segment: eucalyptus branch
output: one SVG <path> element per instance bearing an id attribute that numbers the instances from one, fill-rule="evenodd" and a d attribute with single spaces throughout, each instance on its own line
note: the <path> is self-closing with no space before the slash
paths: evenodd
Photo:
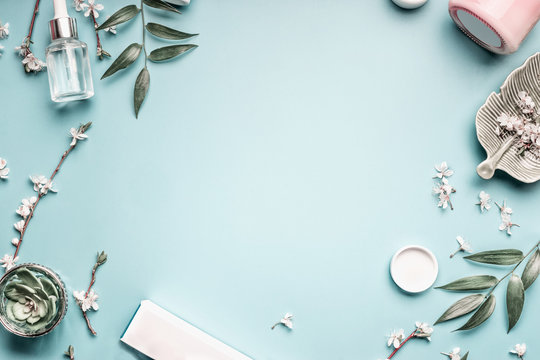
<path id="1" fill-rule="evenodd" d="M 96 262 L 93 267 L 92 270 L 90 283 L 86 291 L 87 292 L 79 291 L 74 291 L 73 295 L 76 299 L 77 303 L 81 309 L 84 318 L 86 322 L 88 328 L 93 335 L 97 335 L 96 331 L 93 328 L 87 315 L 87 311 L 91 309 L 95 311 L 99 309 L 97 302 L 98 296 L 92 288 L 96 280 L 96 272 L 99 267 L 106 263 L 107 259 L 107 255 L 103 250 L 100 254 L 98 251 Z"/>
<path id="2" fill-rule="evenodd" d="M 140 71 L 135 81 L 133 93 L 133 105 L 136 118 L 145 99 L 149 88 L 150 80 L 150 76 L 148 68 L 148 59 L 152 62 L 161 62 L 175 58 L 197 47 L 197 45 L 189 44 L 178 44 L 157 48 L 149 53 L 146 45 L 146 31 L 157 37 L 166 40 L 184 40 L 199 34 L 193 34 L 185 33 L 157 23 L 146 22 L 145 11 L 146 6 L 161 10 L 172 12 L 181 14 L 176 8 L 162 0 L 140 0 L 139 5 L 128 5 L 120 9 L 95 30 L 104 30 L 112 26 L 124 23 L 134 18 L 140 13 L 141 15 L 142 38 L 140 39 L 141 43 L 135 42 L 131 43 L 118 57 L 105 72 L 101 78 L 104 79 L 123 69 L 125 69 L 132 65 L 139 57 L 142 51 L 144 55 L 144 66 Z"/>
<path id="3" fill-rule="evenodd" d="M 490 275 L 475 275 L 459 279 L 438 288 L 450 291 L 473 291 L 486 290 L 485 294 L 479 293 L 467 296 L 459 300 L 449 307 L 434 324 L 436 324 L 455 319 L 471 313 L 474 313 L 469 319 L 458 331 L 473 329 L 483 324 L 493 314 L 496 304 L 495 290 L 504 280 L 508 279 L 506 295 L 506 302 L 508 322 L 508 332 L 515 326 L 521 317 L 525 301 L 525 292 L 536 280 L 540 274 L 540 240 L 524 255 L 522 251 L 515 249 L 509 249 L 486 251 L 466 256 L 467 260 L 479 263 L 503 266 L 513 265 L 511 270 L 499 279 Z M 515 274 L 520 265 L 528 259 L 521 276 Z"/>

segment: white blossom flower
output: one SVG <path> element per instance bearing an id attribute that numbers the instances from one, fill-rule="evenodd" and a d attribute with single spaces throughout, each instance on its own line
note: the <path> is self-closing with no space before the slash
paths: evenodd
<path id="1" fill-rule="evenodd" d="M 28 44 L 27 37 L 25 37 L 22 42 L 20 46 L 16 47 L 15 46 L 15 51 L 18 52 L 19 56 L 23 57 L 23 59 L 26 55 L 28 50 Z"/>
<path id="2" fill-rule="evenodd" d="M 491 199 L 490 195 L 485 192 L 486 191 L 482 191 L 479 193 L 479 197 L 480 201 L 475 205 L 479 205 L 482 213 L 484 210 L 488 210 L 489 211 L 491 207 Z"/>
<path id="3" fill-rule="evenodd" d="M 512 227 L 515 226 L 519 227 L 519 225 L 517 224 L 512 223 L 510 216 L 502 216 L 501 219 L 502 222 L 501 223 L 499 226 L 499 230 L 502 231 L 506 231 L 508 235 L 512 235 L 511 230 Z"/>
<path id="4" fill-rule="evenodd" d="M 500 211 L 501 216 L 509 216 L 512 214 L 512 210 L 511 208 L 506 206 L 506 200 L 504 200 L 502 206 L 496 203 Z"/>
<path id="5" fill-rule="evenodd" d="M 463 238 L 463 237 L 458 235 L 456 238 L 457 241 L 459 245 L 459 248 L 454 253 L 450 255 L 450 258 L 453 258 L 457 253 L 461 251 L 466 252 L 472 252 L 472 249 L 470 243 L 466 242 Z"/>
<path id="6" fill-rule="evenodd" d="M 523 123 L 523 120 L 514 115 L 510 116 L 504 112 L 496 118 L 502 128 L 509 131 L 512 131 L 519 127 L 521 127 Z"/>
<path id="7" fill-rule="evenodd" d="M 104 5 L 95 3 L 95 0 L 88 0 L 88 4 L 85 12 L 84 15 L 86 17 L 90 16 L 91 12 L 93 14 L 94 18 L 98 18 L 99 16 L 99 12 L 97 11 L 100 11 L 104 9 Z"/>
<path id="8" fill-rule="evenodd" d="M 88 4 L 86 4 L 84 0 L 73 0 L 73 5 L 76 11 L 81 12 L 79 11 L 84 11 L 87 7 L 88 9 Z"/>
<path id="9" fill-rule="evenodd" d="M 24 228 L 25 224 L 25 220 L 21 220 L 19 221 L 14 224 L 14 228 L 19 232 L 22 232 Z"/>
<path id="10" fill-rule="evenodd" d="M 524 343 L 522 344 L 516 344 L 513 350 L 510 351 L 510 353 L 516 354 L 519 358 L 523 359 L 523 357 L 526 352 L 526 344 Z"/>
<path id="11" fill-rule="evenodd" d="M 517 103 L 517 104 L 522 111 L 523 114 L 531 114 L 534 112 L 535 104 L 531 97 L 529 95 L 526 91 L 520 91 L 518 94 L 519 99 Z"/>
<path id="12" fill-rule="evenodd" d="M 456 192 L 455 188 L 449 184 L 448 180 L 443 176 L 441 182 L 433 188 L 433 192 L 438 195 L 439 199 L 438 207 L 445 209 L 450 205 L 450 206 L 453 211 L 453 208 L 450 197 L 450 194 Z"/>
<path id="13" fill-rule="evenodd" d="M 16 212 L 18 214 L 25 219 L 30 214 L 32 209 L 37 201 L 37 197 L 33 196 L 32 197 L 23 199 L 22 201 L 22 205 L 20 205 Z"/>
<path id="14" fill-rule="evenodd" d="M 439 178 L 441 179 L 445 177 L 449 177 L 453 175 L 454 171 L 450 169 L 445 161 L 443 161 L 440 165 L 436 165 L 435 168 L 437 170 L 437 174 L 432 178 Z"/>
<path id="15" fill-rule="evenodd" d="M 7 165 L 7 161 L 4 159 L 0 158 L 0 179 L 7 179 L 10 169 L 6 167 Z"/>
<path id="16" fill-rule="evenodd" d="M 440 353 L 447 356 L 452 360 L 461 360 L 461 354 L 460 356 L 461 349 L 458 347 L 457 347 L 453 349 L 451 353 Z"/>
<path id="17" fill-rule="evenodd" d="M 421 338 L 425 338 L 429 341 L 431 341 L 431 336 L 434 330 L 434 329 L 424 322 L 417 322 L 415 323 L 416 327 L 416 331 L 415 336 Z"/>
<path id="18" fill-rule="evenodd" d="M 70 146 L 75 146 L 77 142 L 77 140 L 83 140 L 89 137 L 83 132 L 81 128 L 78 129 L 72 128 L 70 129 L 70 133 L 72 137 L 73 138 L 71 144 L 70 142 Z"/>
<path id="19" fill-rule="evenodd" d="M 18 245 L 20 241 L 20 239 L 18 238 L 13 238 L 11 241 L 11 242 L 14 246 L 18 246 Z"/>
<path id="20" fill-rule="evenodd" d="M 273 330 L 276 326 L 281 324 L 289 329 L 293 329 L 293 325 L 292 320 L 293 315 L 289 313 L 286 313 L 282 319 L 277 323 L 272 326 L 271 329 Z"/>
<path id="21" fill-rule="evenodd" d="M 387 346 L 389 347 L 393 346 L 395 349 L 399 348 L 404 338 L 404 331 L 405 330 L 401 329 L 397 331 L 393 331 L 391 335 L 388 337 Z"/>
<path id="22" fill-rule="evenodd" d="M 30 179 L 34 185 L 34 191 L 35 191 L 42 195 L 46 195 L 49 191 L 53 192 L 57 192 L 57 190 L 53 188 L 53 182 L 49 179 L 42 175 L 38 175 L 40 176 L 30 176 Z"/>
<path id="23" fill-rule="evenodd" d="M 9 35 L 9 23 L 4 24 L 3 26 L 1 22 L 0 23 L 0 39 L 3 39 L 8 37 Z"/>
<path id="24" fill-rule="evenodd" d="M 114 25 L 103 29 L 104 31 L 109 32 L 115 35 L 117 34 L 117 27 L 118 26 Z M 109 16 L 108 15 L 107 20 L 111 17 Z"/>
<path id="25" fill-rule="evenodd" d="M 33 71 L 38 72 L 43 70 L 46 66 L 46 64 L 35 56 L 33 53 L 29 52 L 28 51 L 22 62 L 28 72 Z"/>
<path id="26" fill-rule="evenodd" d="M 18 260 L 19 259 L 17 255 L 14 259 L 12 255 L 5 254 L 3 258 L 0 259 L 1 266 L 5 268 L 6 270 L 10 270 L 11 268 L 15 266 L 15 264 Z"/>
<path id="27" fill-rule="evenodd" d="M 85 296 L 87 292 L 83 291 L 75 291 L 74 290 L 73 295 L 76 300 L 77 303 L 81 308 L 84 313 L 90 309 L 96 311 L 99 309 L 99 305 L 97 303 L 98 296 L 94 291 L 92 288 L 88 293 L 88 296 Z"/>

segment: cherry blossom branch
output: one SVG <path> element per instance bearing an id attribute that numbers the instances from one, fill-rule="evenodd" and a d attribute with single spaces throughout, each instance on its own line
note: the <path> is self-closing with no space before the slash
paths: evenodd
<path id="1" fill-rule="evenodd" d="M 96 331 L 93 328 L 87 315 L 87 311 L 91 309 L 96 311 L 100 308 L 97 303 L 98 295 L 93 291 L 92 287 L 96 280 L 96 273 L 97 269 L 107 261 L 107 254 L 103 251 L 97 254 L 97 258 L 96 262 L 92 268 L 91 279 L 90 283 L 86 292 L 80 291 L 74 291 L 73 295 L 75 298 L 77 303 L 81 309 L 84 318 L 86 322 L 88 328 L 92 335 L 97 335 Z"/>
<path id="2" fill-rule="evenodd" d="M 68 350 L 64 352 L 64 356 L 68 357 L 70 360 L 74 360 L 75 359 L 74 354 L 74 347 L 71 345 L 69 345 Z"/>
<path id="3" fill-rule="evenodd" d="M 97 47 L 97 56 L 98 56 L 100 60 L 102 60 L 104 56 L 111 57 L 111 56 L 108 52 L 103 49 L 100 38 L 99 33 L 97 29 L 99 26 L 98 22 L 97 22 L 93 12 L 92 13 L 91 11 L 90 16 L 93 22 L 95 34 L 96 35 Z"/>
<path id="4" fill-rule="evenodd" d="M 403 340 L 399 346 L 400 347 L 395 348 L 393 352 L 387 357 L 387 360 L 391 359 L 409 340 L 416 336 L 418 330 L 416 329 L 404 340 Z"/>
<path id="5" fill-rule="evenodd" d="M 36 0 L 34 7 L 33 14 L 32 16 L 28 34 L 25 39 L 27 44 L 25 52 L 26 52 L 25 55 L 27 55 L 32 52 L 30 50 L 30 45 L 32 42 L 31 40 L 33 32 L 36 17 L 39 10 L 39 8 L 40 0 Z"/>
<path id="6" fill-rule="evenodd" d="M 70 131 L 73 138 L 69 148 L 64 152 L 58 164 L 52 173 L 48 180 L 44 181 L 38 177 L 31 177 L 34 184 L 34 190 L 38 191 L 38 196 L 34 203 L 30 207 L 30 211 L 24 220 L 24 224 L 21 229 L 19 238 L 16 244 L 16 248 L 13 257 L 14 261 L 16 261 L 25 234 L 30 221 L 33 217 L 36 208 L 40 200 L 50 191 L 56 191 L 52 189 L 53 181 L 59 171 L 61 166 L 67 157 L 76 146 L 77 144 L 77 140 L 81 140 L 87 137 L 85 133 L 90 127 L 92 123 L 90 122 L 80 126 L 77 130 L 73 129 Z"/>
<path id="7" fill-rule="evenodd" d="M 416 322 L 415 325 L 416 325 L 415 329 L 407 338 L 403 339 L 404 335 L 404 331 L 402 329 L 397 332 L 394 331 L 390 336 L 388 342 L 388 346 L 394 346 L 394 350 L 385 360 L 390 360 L 405 344 L 413 338 L 424 338 L 431 342 L 431 336 L 433 332 L 433 328 L 426 323 L 422 322 Z"/>

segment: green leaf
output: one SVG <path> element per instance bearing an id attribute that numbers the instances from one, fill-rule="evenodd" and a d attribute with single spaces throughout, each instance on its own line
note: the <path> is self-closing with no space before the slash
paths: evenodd
<path id="1" fill-rule="evenodd" d="M 467 360 L 469 355 L 469 351 L 467 351 L 467 353 L 460 359 L 463 360 Z"/>
<path id="2" fill-rule="evenodd" d="M 469 313 L 475 310 L 481 305 L 485 298 L 484 294 L 474 294 L 466 297 L 459 300 L 450 307 L 445 312 L 435 323 L 436 324 L 460 317 Z"/>
<path id="3" fill-rule="evenodd" d="M 138 57 L 143 46 L 137 43 L 132 43 L 125 49 L 111 65 L 106 71 L 100 79 L 103 79 L 112 75 L 118 71 L 126 68 L 134 62 Z"/>
<path id="4" fill-rule="evenodd" d="M 149 56 L 148 59 L 155 62 L 163 61 L 171 59 L 184 53 L 191 49 L 198 47 L 197 45 L 189 44 L 183 45 L 174 45 L 163 47 L 157 49 L 152 51 Z"/>
<path id="5" fill-rule="evenodd" d="M 159 0 L 143 0 L 144 4 L 145 4 L 151 7 L 163 10 L 165 10 L 173 12 L 180 14 L 181 12 L 179 11 L 174 7 L 163 1 Z"/>
<path id="6" fill-rule="evenodd" d="M 492 287 L 497 284 L 498 280 L 496 277 L 488 275 L 479 275 L 475 276 L 472 276 L 459 279 L 455 281 L 436 288 L 441 289 L 453 291 L 460 291 L 481 290 L 488 289 Z"/>
<path id="7" fill-rule="evenodd" d="M 156 36 L 164 39 L 177 40 L 184 40 L 199 34 L 191 34 L 182 32 L 157 23 L 148 23 L 145 28 L 152 34 Z"/>
<path id="8" fill-rule="evenodd" d="M 146 67 L 144 67 L 139 74 L 136 80 L 134 90 L 134 106 L 136 117 L 138 117 L 139 110 L 146 96 L 149 87 L 150 77 L 149 73 Z"/>
<path id="9" fill-rule="evenodd" d="M 499 265 L 512 265 L 517 263 L 523 259 L 523 254 L 520 250 L 512 249 L 504 249 L 502 250 L 498 250 L 488 251 L 482 252 L 467 256 L 464 258 L 473 261 L 481 263 Z"/>
<path id="10" fill-rule="evenodd" d="M 134 5 L 129 5 L 122 8 L 109 17 L 104 23 L 99 26 L 96 30 L 102 30 L 112 26 L 120 24 L 128 21 L 138 14 L 141 10 Z"/>
<path id="11" fill-rule="evenodd" d="M 508 324 L 508 333 L 516 325 L 521 315 L 523 309 L 524 301 L 524 287 L 522 281 L 520 277 L 514 274 L 513 273 L 508 283 L 506 300 L 507 302 Z"/>
<path id="12" fill-rule="evenodd" d="M 41 284 L 39 280 L 36 278 L 34 274 L 27 269 L 26 268 L 22 268 L 18 270 L 17 270 L 16 274 L 23 284 L 28 286 L 32 288 L 41 288 Z"/>
<path id="13" fill-rule="evenodd" d="M 527 290 L 534 282 L 540 274 L 540 250 L 537 249 L 535 253 L 531 257 L 525 267 L 521 278 L 524 286 L 524 290 Z"/>
<path id="14" fill-rule="evenodd" d="M 462 327 L 456 330 L 457 331 L 470 330 L 479 326 L 487 320 L 492 314 L 495 308 L 496 304 L 496 300 L 494 295 L 490 295 L 486 300 L 471 317 Z"/>

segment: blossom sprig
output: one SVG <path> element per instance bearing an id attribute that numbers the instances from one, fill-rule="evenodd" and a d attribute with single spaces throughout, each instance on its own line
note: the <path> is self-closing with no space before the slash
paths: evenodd
<path id="1" fill-rule="evenodd" d="M 501 224 L 499 226 L 499 230 L 502 231 L 506 231 L 507 235 L 512 235 L 511 229 L 515 226 L 520 227 L 520 225 L 513 223 L 511 219 L 511 216 L 513 212 L 511 208 L 506 206 L 506 201 L 503 201 L 502 205 L 495 203 L 499 209 L 500 211 L 501 220 Z"/>
<path id="2" fill-rule="evenodd" d="M 462 251 L 464 252 L 468 252 L 468 253 L 472 252 L 472 248 L 469 242 L 465 241 L 463 237 L 458 235 L 456 238 L 457 243 L 458 241 L 459 247 L 455 252 L 450 255 L 450 258 L 452 258 L 458 253 Z"/>
<path id="3" fill-rule="evenodd" d="M 74 360 L 75 359 L 74 352 L 74 347 L 71 345 L 69 345 L 67 350 L 64 352 L 64 356 L 68 357 L 70 360 Z"/>
<path id="4" fill-rule="evenodd" d="M 40 0 L 36 0 L 35 3 L 31 20 L 28 33 L 23 40 L 21 45 L 15 48 L 17 52 L 22 59 L 22 64 L 26 73 L 35 73 L 43 71 L 46 67 L 46 64 L 41 60 L 35 56 L 31 49 L 33 31 L 35 22 L 39 9 Z"/>
<path id="5" fill-rule="evenodd" d="M 11 169 L 7 168 L 7 161 L 4 159 L 0 158 L 0 179 L 8 179 L 8 175 L 10 170 Z"/>
<path id="6" fill-rule="evenodd" d="M 22 199 L 21 204 L 15 211 L 22 219 L 18 221 L 14 224 L 14 229 L 19 233 L 18 237 L 12 239 L 11 242 L 15 247 L 15 251 L 13 255 L 6 254 L 0 261 L 1 266 L 8 270 L 13 267 L 18 260 L 18 256 L 23 239 L 29 224 L 35 212 L 36 207 L 42 198 L 50 192 L 56 192 L 53 180 L 59 171 L 61 166 L 67 157 L 76 146 L 78 142 L 73 139 L 69 147 L 62 155 L 59 162 L 49 178 L 42 175 L 30 176 L 30 181 L 32 182 L 34 191 L 36 191 L 37 195 Z M 79 126 L 77 130 L 72 133 L 72 138 L 78 137 L 78 140 L 84 140 L 88 136 L 83 136 L 90 127 L 92 123 L 90 122 L 83 125 Z"/>
<path id="7" fill-rule="evenodd" d="M 391 359 L 407 342 L 414 338 L 423 338 L 431 342 L 431 337 L 434 331 L 432 327 L 428 324 L 424 322 L 415 322 L 415 329 L 406 339 L 405 337 L 403 328 L 399 330 L 393 332 L 389 337 L 387 343 L 388 347 L 392 347 L 394 348 L 393 352 L 385 359 L 387 360 Z"/>
<path id="8" fill-rule="evenodd" d="M 523 359 L 527 349 L 527 347 L 525 343 L 521 343 L 523 344 L 516 344 L 514 348 L 515 349 L 510 350 L 510 353 L 515 354 L 519 359 Z"/>
<path id="9" fill-rule="evenodd" d="M 100 16 L 100 11 L 104 10 L 104 6 L 98 3 L 94 0 L 73 0 L 73 6 L 77 12 L 83 12 L 85 17 L 88 17 L 92 22 L 97 42 L 96 49 L 97 47 L 96 54 L 101 61 L 104 57 L 109 57 L 111 56 L 108 52 L 103 49 L 102 43 L 97 29 L 99 25 L 96 19 Z M 116 33 L 116 30 L 113 32 Z"/>
<path id="10" fill-rule="evenodd" d="M 433 193 L 438 196 L 439 200 L 438 207 L 445 209 L 449 206 L 453 210 L 453 205 L 451 201 L 451 194 L 455 193 L 456 189 L 450 184 L 447 178 L 453 175 L 454 171 L 450 169 L 444 160 L 440 165 L 434 165 L 437 172 L 433 178 L 436 179 L 440 179 L 440 181 L 433 189 Z"/>
<path id="11" fill-rule="evenodd" d="M 103 250 L 100 254 L 98 251 L 96 262 L 92 269 L 91 281 L 86 291 L 74 291 L 73 295 L 78 305 L 81 309 L 83 316 L 90 331 L 93 335 L 97 335 L 96 331 L 93 328 L 87 315 L 87 311 L 91 310 L 95 311 L 99 310 L 99 306 L 97 300 L 99 297 L 92 287 L 96 280 L 96 272 L 99 267 L 106 263 L 107 259 L 107 255 Z"/>
<path id="12" fill-rule="evenodd" d="M 479 202 L 475 204 L 479 206 L 482 213 L 485 211 L 483 210 L 489 211 L 491 208 L 491 196 L 487 193 L 485 191 L 481 191 L 479 194 Z"/>
<path id="13" fill-rule="evenodd" d="M 276 326 L 281 325 L 285 326 L 287 328 L 292 330 L 293 329 L 293 325 L 292 321 L 293 315 L 289 313 L 286 313 L 282 319 L 280 319 L 280 321 L 274 324 L 271 328 L 273 330 Z"/>
<path id="14" fill-rule="evenodd" d="M 469 353 L 468 351 L 462 358 L 461 354 L 461 350 L 459 347 L 455 347 L 450 353 L 447 353 L 441 352 L 441 354 L 449 357 L 450 359 L 451 360 L 467 360 Z"/>
<path id="15" fill-rule="evenodd" d="M 496 119 L 498 123 L 495 129 L 495 133 L 500 136 L 513 136 L 515 139 L 514 144 L 517 146 L 519 155 L 524 155 L 526 150 L 535 156 L 540 158 L 540 125 L 537 121 L 540 109 L 537 109 L 536 105 L 527 91 L 519 91 L 517 95 L 516 106 L 518 115 L 510 115 L 504 112 L 499 115 Z"/>

